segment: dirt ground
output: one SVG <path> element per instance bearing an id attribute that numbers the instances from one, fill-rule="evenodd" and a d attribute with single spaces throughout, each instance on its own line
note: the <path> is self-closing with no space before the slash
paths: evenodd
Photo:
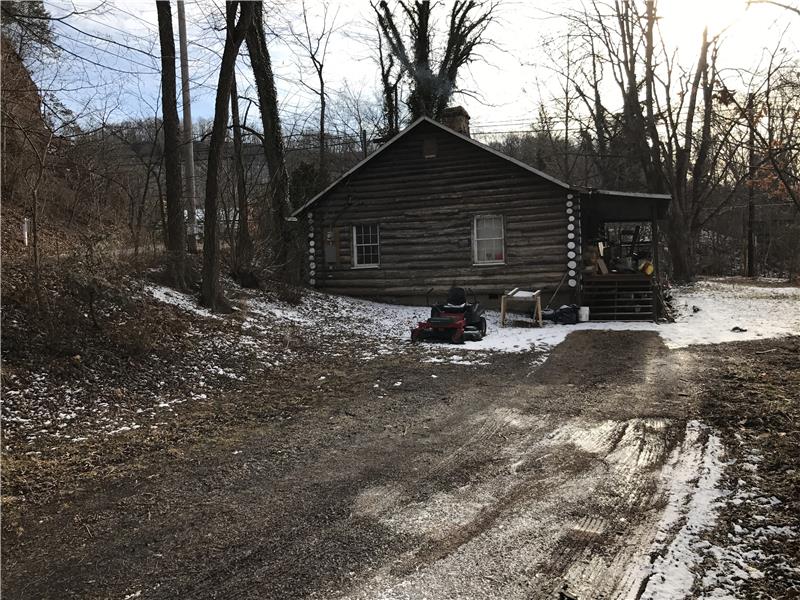
<path id="1" fill-rule="evenodd" d="M 797 511 L 798 381 L 783 374 L 797 366 L 798 338 L 669 351 L 654 332 L 574 332 L 541 364 L 536 353 L 496 354 L 484 365 L 425 364 L 412 352 L 361 362 L 343 357 L 334 363 L 314 360 L 285 380 L 253 378 L 233 393 L 186 409 L 172 427 L 153 435 L 136 430 L 108 441 L 85 442 L 39 459 L 18 459 L 4 475 L 3 562 L 3 598 L 551 598 L 565 585 L 580 598 L 639 597 L 643 591 L 642 556 L 646 564 L 666 499 L 661 469 L 685 448 L 687 423 L 695 419 L 714 423 L 744 457 L 755 447 L 780 476 L 756 483 L 783 500 L 784 521 Z M 734 399 L 727 391 L 769 383 L 770 403 L 783 401 L 780 421 L 766 421 L 756 400 Z M 779 597 L 800 581 L 780 564 L 752 589 Z M 711 534 L 727 543 L 730 528 L 743 523 L 741 514 L 725 513 Z M 790 568 L 799 565 L 797 550 L 781 547 Z"/>

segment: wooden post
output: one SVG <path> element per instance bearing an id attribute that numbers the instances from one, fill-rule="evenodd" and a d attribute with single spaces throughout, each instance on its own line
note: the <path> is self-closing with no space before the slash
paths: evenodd
<path id="1" fill-rule="evenodd" d="M 659 245 L 658 236 L 659 238 L 659 230 L 657 216 L 657 209 L 654 205 L 651 209 L 651 242 L 654 271 L 654 275 L 657 282 L 660 276 Z"/>

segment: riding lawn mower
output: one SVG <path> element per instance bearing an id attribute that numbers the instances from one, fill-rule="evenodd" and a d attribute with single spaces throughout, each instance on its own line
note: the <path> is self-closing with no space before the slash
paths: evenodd
<path id="1" fill-rule="evenodd" d="M 487 324 L 484 316 L 484 310 L 473 296 L 473 302 L 468 304 L 464 288 L 453 287 L 449 291 L 445 302 L 431 307 L 431 317 L 426 321 L 419 322 L 417 326 L 411 330 L 411 342 L 439 340 L 459 344 L 465 341 L 480 341 L 487 333 Z"/>

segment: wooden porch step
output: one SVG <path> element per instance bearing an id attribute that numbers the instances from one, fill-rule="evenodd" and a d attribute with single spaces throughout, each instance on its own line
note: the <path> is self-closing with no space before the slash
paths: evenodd
<path id="1" fill-rule="evenodd" d="M 655 296 L 650 279 L 643 275 L 636 274 L 585 275 L 583 282 L 582 304 L 588 306 L 590 310 L 590 320 L 595 321 L 653 321 L 655 313 Z"/>
<path id="2" fill-rule="evenodd" d="M 603 314 L 595 316 L 593 313 L 590 317 L 592 321 L 653 321 L 653 313 L 639 313 L 633 314 L 613 313 L 611 314 Z"/>
<path id="3" fill-rule="evenodd" d="M 608 292 L 602 293 L 584 292 L 583 298 L 598 301 L 603 301 L 619 299 L 629 300 L 634 299 L 653 299 L 653 292 Z"/>

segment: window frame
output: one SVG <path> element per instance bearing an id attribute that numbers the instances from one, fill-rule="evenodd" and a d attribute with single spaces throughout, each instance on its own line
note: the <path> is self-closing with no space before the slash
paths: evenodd
<path id="1" fill-rule="evenodd" d="M 493 214 L 481 214 L 473 216 L 472 247 L 472 252 L 473 266 L 483 266 L 502 265 L 506 264 L 505 228 L 505 219 L 503 215 Z M 497 238 L 480 238 L 480 241 L 489 240 L 501 240 L 503 260 L 479 260 L 478 253 L 478 220 L 482 218 L 499 218 L 501 226 L 501 237 Z"/>
<path id="2" fill-rule="evenodd" d="M 379 268 L 380 266 L 381 255 L 380 242 L 380 223 L 363 223 L 361 224 L 355 224 L 351 226 L 352 244 L 352 269 L 362 269 Z M 377 246 L 377 252 L 378 262 L 376 263 L 359 264 L 358 259 L 358 246 Z M 375 244 L 358 244 L 357 229 L 359 227 L 376 227 L 377 241 Z"/>

